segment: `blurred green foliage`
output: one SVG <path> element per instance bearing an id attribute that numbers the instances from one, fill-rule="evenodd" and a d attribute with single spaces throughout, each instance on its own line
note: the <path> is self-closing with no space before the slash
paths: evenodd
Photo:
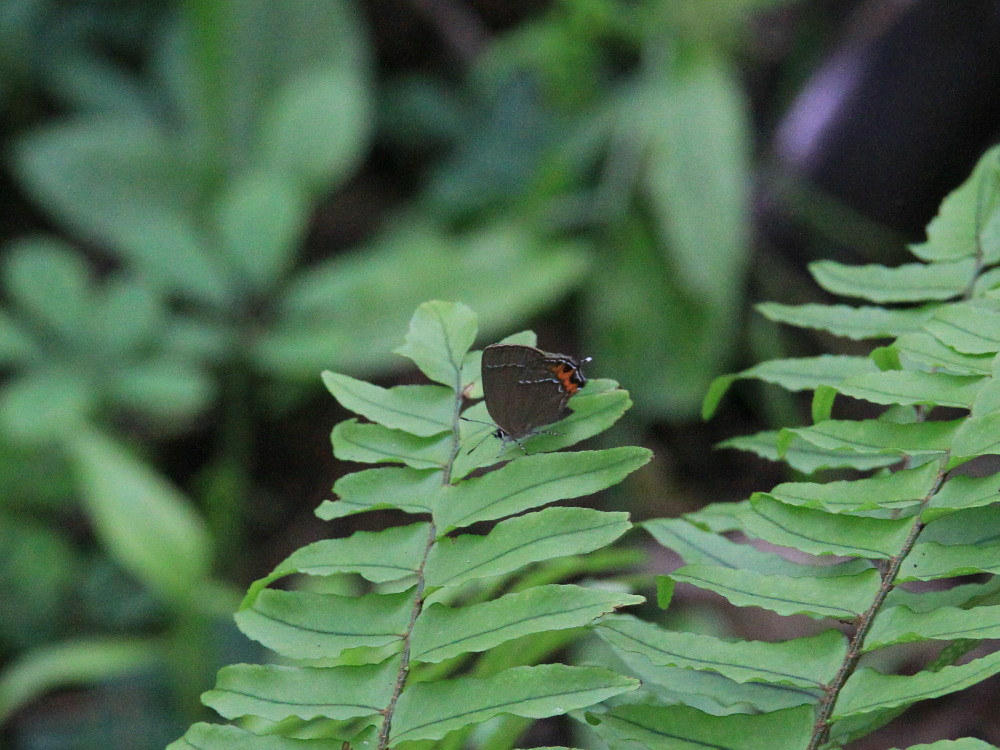
<path id="1" fill-rule="evenodd" d="M 236 594 L 223 580 L 246 550 L 243 515 L 255 489 L 251 461 L 257 413 L 283 414 L 319 389 L 322 368 L 377 377 L 403 366 L 387 357 L 413 309 L 427 298 L 461 301 L 479 311 L 481 330 L 496 338 L 574 294 L 574 326 L 601 367 L 629 387 L 643 422 L 695 416 L 705 387 L 726 365 L 740 321 L 748 243 L 749 123 L 737 61 L 751 13 L 783 4 L 778 0 L 713 0 L 710 14 L 702 0 L 561 0 L 498 36 L 457 76 L 376 71 L 365 7 L 346 0 L 194 0 L 136 3 L 113 0 L 0 0 L 0 113 L 6 122 L 6 174 L 43 218 L 28 216 L 13 195 L 7 212 L 18 217 L 0 256 L 0 437 L 0 665 L 0 721 L 16 717 L 15 747 L 37 747 L 53 707 L 16 713 L 52 688 L 106 683 L 118 688 L 75 706 L 50 748 L 116 747 L 112 735 L 89 734 L 126 680 L 139 680 L 151 704 L 118 718 L 130 748 L 155 747 L 198 716 L 196 697 L 232 650 L 226 625 Z M 376 145 L 418 166 L 398 200 L 358 246 L 314 261 L 304 253 L 311 224 L 358 176 Z M 163 444 L 209 429 L 215 446 L 198 478 L 165 474 Z"/>

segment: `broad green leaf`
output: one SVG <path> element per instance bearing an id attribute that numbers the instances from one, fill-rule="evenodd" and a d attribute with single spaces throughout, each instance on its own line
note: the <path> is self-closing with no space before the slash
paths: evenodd
<path id="1" fill-rule="evenodd" d="M 996 746 L 990 744 L 982 740 L 973 738 L 962 738 L 955 740 L 942 740 L 926 744 L 912 745 L 904 749 L 906 750 L 997 750 Z M 897 747 L 892 750 L 899 750 Z"/>
<path id="2" fill-rule="evenodd" d="M 924 330 L 947 346 L 967 355 L 992 355 L 1000 351 L 1000 313 L 994 305 L 987 306 L 981 301 L 974 301 L 963 304 L 954 304 L 940 308 L 924 326 Z"/>
<path id="3" fill-rule="evenodd" d="M 449 388 L 427 385 L 404 385 L 386 389 L 345 375 L 324 371 L 322 375 L 323 381 L 331 393 L 344 407 L 386 427 L 405 431 L 418 436 L 428 437 L 451 431 L 454 427 L 456 407 L 456 393 Z"/>
<path id="4" fill-rule="evenodd" d="M 455 586 L 467 580 L 503 574 L 529 564 L 552 558 L 585 553 L 607 545 L 630 528 L 627 513 L 611 513 L 581 508 L 554 507 L 501 521 L 485 536 L 466 535 L 440 538 L 429 553 L 425 568 L 427 586 Z"/>
<path id="5" fill-rule="evenodd" d="M 238 175 L 222 185 L 214 212 L 220 251 L 224 253 L 236 276 L 245 286 L 247 293 L 266 293 L 276 286 L 290 267 L 305 230 L 311 209 L 306 193 L 286 174 L 259 170 L 251 173 Z"/>
<path id="6" fill-rule="evenodd" d="M 927 242 L 911 246 L 911 251 L 920 259 L 926 261 L 947 261 L 975 256 L 980 252 L 979 232 L 984 228 L 979 225 L 984 217 L 983 197 L 988 195 L 991 202 L 995 202 L 996 164 L 997 152 L 995 148 L 987 151 L 980 159 L 969 178 L 943 200 L 936 216 L 927 227 Z"/>
<path id="7" fill-rule="evenodd" d="M 756 307 L 767 319 L 801 327 L 825 330 L 836 335 L 856 340 L 879 338 L 890 338 L 918 330 L 932 315 L 934 308 L 914 309 L 887 309 L 879 307 L 852 307 L 841 305 L 808 304 L 793 306 L 774 303 L 761 303 Z"/>
<path id="8" fill-rule="evenodd" d="M 78 477 L 85 506 L 99 535 L 110 552 L 133 574 L 169 602 L 183 606 L 188 602 L 192 591 L 202 584 L 209 572 L 211 557 L 211 540 L 202 520 L 196 513 L 189 500 L 164 478 L 112 440 L 94 431 L 80 430 L 68 443 Z"/>
<path id="9" fill-rule="evenodd" d="M 90 323 L 94 342 L 99 342 L 100 350 L 114 357 L 133 357 L 154 341 L 170 337 L 163 332 L 171 323 L 165 300 L 144 280 L 124 274 L 118 274 L 104 280 L 93 292 L 91 303 L 93 307 Z M 193 368 L 194 363 L 187 362 L 188 367 Z"/>
<path id="10" fill-rule="evenodd" d="M 781 483 L 772 490 L 764 494 L 786 504 L 827 510 L 833 512 L 851 512 L 887 508 L 901 509 L 919 504 L 931 493 L 941 469 L 939 462 L 932 461 L 910 469 L 901 470 L 889 474 L 847 481 L 834 481 L 826 483 L 802 482 Z"/>
<path id="11" fill-rule="evenodd" d="M 769 360 L 734 375 L 721 376 L 712 383 L 704 400 L 702 415 L 705 419 L 711 417 L 724 394 L 737 379 L 753 378 L 776 384 L 790 391 L 812 390 L 822 385 L 836 385 L 845 378 L 856 375 L 877 372 L 877 368 L 870 357 L 839 355 L 822 355 L 816 357 Z"/>
<path id="12" fill-rule="evenodd" d="M 814 719 L 812 706 L 796 707 L 757 715 L 735 714 L 724 716 L 712 716 L 684 705 L 664 706 L 621 705 L 606 713 L 593 715 L 591 720 L 599 722 L 595 728 L 614 747 L 639 747 L 655 750 L 758 750 L 764 748 L 802 748 L 808 744 Z"/>
<path id="13" fill-rule="evenodd" d="M 166 750 L 343 750 L 343 742 L 339 739 L 299 739 L 283 737 L 275 735 L 256 735 L 244 729 L 232 726 L 199 722 L 191 726 L 183 737 L 168 745 Z"/>
<path id="14" fill-rule="evenodd" d="M 736 682 L 755 681 L 816 688 L 825 685 L 834 678 L 847 652 L 847 639 L 836 630 L 829 630 L 815 636 L 780 642 L 746 641 L 727 641 L 707 635 L 666 630 L 651 623 L 628 617 L 604 618 L 596 627 L 597 634 L 617 649 L 641 654 L 658 666 L 670 666 L 717 672 Z"/>
<path id="15" fill-rule="evenodd" d="M 504 714 L 538 718 L 560 715 L 572 710 L 591 706 L 612 696 L 638 688 L 638 681 L 600 668 L 547 664 L 538 666 L 515 667 L 485 678 L 461 677 L 445 681 L 417 683 L 404 691 L 397 704 L 390 739 L 393 744 L 411 740 L 443 738 L 448 732 Z"/>
<path id="16" fill-rule="evenodd" d="M 649 461 L 651 454 L 648 450 L 634 447 L 620 447 L 606 450 L 532 455 L 516 460 L 487 475 L 444 488 L 434 511 L 435 522 L 440 530 L 465 527 L 479 521 L 501 518 L 556 501 L 588 495 L 614 485 Z"/>
<path id="17" fill-rule="evenodd" d="M 27 329 L 23 326 L 21 321 L 16 320 L 5 310 L 0 309 L 0 365 L 6 367 L 20 365 L 30 361 L 39 359 L 42 351 L 39 342 L 35 341 Z"/>
<path id="18" fill-rule="evenodd" d="M 900 353 L 915 361 L 940 371 L 948 372 L 958 375 L 990 375 L 995 357 L 992 353 L 982 354 L 963 354 L 948 346 L 932 336 L 922 331 L 906 334 L 897 339 L 894 345 Z"/>
<path id="19" fill-rule="evenodd" d="M 932 498 L 922 514 L 922 520 L 929 522 L 957 510 L 988 505 L 1000 501 L 1000 477 L 995 476 L 979 477 L 957 475 L 951 477 Z"/>
<path id="20" fill-rule="evenodd" d="M 767 575 L 753 571 L 698 564 L 685 566 L 670 574 L 674 579 L 719 593 L 736 606 L 757 606 L 783 615 L 804 614 L 813 617 L 829 617 L 839 619 L 852 619 L 867 610 L 879 587 L 879 574 L 873 569 L 864 570 L 857 574 L 813 579 L 780 575 Z"/>
<path id="21" fill-rule="evenodd" d="M 82 254 L 60 240 L 48 237 L 21 238 L 7 246 L 3 267 L 4 286 L 13 303 L 35 320 L 46 337 L 54 335 L 61 338 L 64 344 L 74 344 L 84 348 L 97 342 L 89 341 L 91 312 L 90 305 L 92 274 Z"/>
<path id="22" fill-rule="evenodd" d="M 441 490 L 443 475 L 441 470 L 420 470 L 407 467 L 384 467 L 354 472 L 343 476 L 334 484 L 333 490 L 339 497 L 335 500 L 325 500 L 315 511 L 317 516 L 325 520 L 331 520 L 371 510 L 396 508 L 409 513 L 430 513 Z"/>
<path id="23" fill-rule="evenodd" d="M 785 428 L 784 432 L 797 436 L 820 448 L 828 450 L 842 450 L 865 454 L 890 453 L 900 455 L 915 455 L 944 453 L 950 449 L 953 437 L 962 424 L 963 420 L 909 423 L 903 424 L 870 420 L 861 421 L 841 420 L 831 420 L 808 427 L 800 428 Z"/>
<path id="24" fill-rule="evenodd" d="M 353 418 L 339 423 L 335 426 L 332 435 L 334 454 L 340 460 L 368 463 L 391 462 L 403 463 L 415 469 L 440 469 L 447 463 L 452 447 L 452 437 L 451 432 L 429 437 L 421 437 L 405 431 L 391 429 L 378 424 L 361 423 Z"/>
<path id="25" fill-rule="evenodd" d="M 975 415 L 963 421 L 956 434 L 952 448 L 955 455 L 970 457 L 987 454 L 994 454 L 1000 452 L 1000 411 L 994 411 L 983 415 Z"/>
<path id="26" fill-rule="evenodd" d="M 752 435 L 732 438 L 720 443 L 718 447 L 745 450 L 773 461 L 784 461 L 796 470 L 809 474 L 822 469 L 837 468 L 849 468 L 862 471 L 888 466 L 898 461 L 897 457 L 884 455 L 867 455 L 821 448 L 796 436 L 779 453 L 778 444 L 779 432 L 763 431 Z"/>
<path id="27" fill-rule="evenodd" d="M 394 351 L 414 361 L 423 373 L 431 380 L 445 385 L 455 392 L 461 392 L 464 386 L 461 375 L 464 358 L 474 342 L 477 329 L 477 315 L 464 304 L 436 301 L 421 304 L 412 317 L 405 343 Z"/>
<path id="28" fill-rule="evenodd" d="M 959 584 L 943 589 L 936 589 L 913 591 L 900 587 L 894 588 L 886 598 L 886 606 L 904 606 L 915 612 L 928 612 L 944 607 L 967 608 L 973 606 L 979 606 L 984 602 L 1000 602 L 1000 579 L 992 577 L 983 582 Z"/>
<path id="29" fill-rule="evenodd" d="M 301 547 L 276 567 L 269 575 L 254 582 L 250 587 L 240 609 L 251 606 L 256 597 L 270 582 L 295 573 L 321 576 L 339 573 L 357 573 L 375 584 L 395 581 L 415 575 L 420 567 L 429 543 L 430 524 L 417 523 L 407 526 L 392 527 L 376 532 L 359 531 L 346 538 L 323 540 Z"/>
<path id="30" fill-rule="evenodd" d="M 669 705 L 684 704 L 716 716 L 738 713 L 764 713 L 794 706 L 818 704 L 822 693 L 819 689 L 761 682 L 736 682 L 716 672 L 674 667 L 657 666 L 644 656 L 636 652 L 618 650 L 615 655 L 629 668 L 629 673 L 643 681 L 642 691 L 649 694 L 656 702 Z"/>
<path id="31" fill-rule="evenodd" d="M 263 589 L 249 608 L 241 609 L 235 616 L 240 631 L 273 651 L 294 659 L 334 658 L 346 649 L 365 646 L 375 648 L 401 641 L 407 629 L 414 606 L 414 592 L 409 590 L 394 594 L 373 593 L 361 596 L 341 596 L 300 591 L 287 591 Z"/>
<path id="32" fill-rule="evenodd" d="M 878 303 L 909 302 L 921 302 L 929 300 L 947 300 L 961 295 L 970 285 L 976 272 L 974 259 L 970 257 L 953 262 L 931 263 L 912 263 L 890 268 L 879 264 L 861 265 L 846 265 L 833 261 L 822 261 L 811 263 L 808 268 L 821 287 L 836 295 L 855 297 Z"/>
<path id="33" fill-rule="evenodd" d="M 213 305 L 228 304 L 232 291 L 224 271 L 197 227 L 193 208 L 201 196 L 203 175 L 199 167 L 181 153 L 181 147 L 143 118 L 103 114 L 80 119 L 31 134 L 17 145 L 16 166 L 28 189 L 58 218 L 135 265 L 154 286 L 182 293 L 192 299 Z"/>
<path id="34" fill-rule="evenodd" d="M 927 523 L 920 536 L 920 542 L 936 542 L 946 545 L 977 544 L 990 544 L 1000 538 L 1000 502 L 987 505 L 983 505 L 960 509 L 950 514 Z"/>
<path id="35" fill-rule="evenodd" d="M 745 515 L 745 529 L 748 533 L 776 545 L 794 548 L 816 555 L 833 555 L 874 559 L 887 559 L 896 555 L 903 549 L 916 521 L 912 518 L 885 519 L 833 514 L 824 511 L 786 505 L 762 493 L 757 493 L 750 501 L 755 512 Z"/>
<path id="36" fill-rule="evenodd" d="M 856 714 L 862 714 L 877 710 L 902 706 L 956 692 L 990 677 L 1000 671 L 1000 652 L 993 653 L 962 665 L 946 666 L 935 672 L 925 670 L 909 676 L 883 674 L 871 668 L 862 668 L 849 677 L 835 706 L 833 717 L 834 721 Z"/>
<path id="37" fill-rule="evenodd" d="M 900 643 L 924 640 L 985 639 L 1000 639 L 1000 605 L 967 608 L 943 607 L 926 612 L 915 612 L 905 606 L 890 607 L 879 612 L 865 641 L 864 648 L 869 651 Z"/>
<path id="38" fill-rule="evenodd" d="M 977 376 L 955 375 L 951 374 L 893 370 L 847 378 L 836 387 L 845 395 L 881 404 L 892 404 L 915 405 L 922 404 L 970 408 L 985 378 Z"/>
<path id="39" fill-rule="evenodd" d="M 869 566 L 856 561 L 834 565 L 808 565 L 793 562 L 749 544 L 734 542 L 715 530 L 707 531 L 684 519 L 656 519 L 641 524 L 661 544 L 678 554 L 689 565 L 711 565 L 731 568 L 735 570 L 750 570 L 760 574 L 796 577 L 822 577 L 854 574 Z M 741 520 L 737 528 L 743 524 Z"/>
<path id="40" fill-rule="evenodd" d="M 54 643 L 23 652 L 6 666 L 0 679 L 0 722 L 6 720 L 16 711 L 48 691 L 139 674 L 155 668 L 163 656 L 160 644 L 151 639 L 129 638 L 94 637 Z"/>
<path id="41" fill-rule="evenodd" d="M 1000 541 L 992 543 L 945 545 L 935 542 L 917 543 L 902 565 L 896 581 L 929 580 L 981 573 L 1000 573 Z"/>
<path id="42" fill-rule="evenodd" d="M 215 688 L 203 694 L 202 702 L 228 719 L 250 715 L 278 721 L 294 716 L 305 720 L 322 717 L 341 719 L 374 717 L 388 705 L 400 666 L 399 659 L 395 657 L 376 665 L 321 667 L 294 667 L 242 664 L 223 667 L 219 672 Z"/>
<path id="43" fill-rule="evenodd" d="M 58 443 L 84 428 L 92 413 L 98 408 L 100 395 L 95 384 L 78 372 L 56 369 L 37 369 L 12 378 L 0 391 L 0 428 L 8 436 L 26 443 Z"/>
<path id="44" fill-rule="evenodd" d="M 519 593 L 510 593 L 495 600 L 458 608 L 435 603 L 425 609 L 415 624 L 411 638 L 411 657 L 419 661 L 438 662 L 466 653 L 484 651 L 507 641 L 533 633 L 580 627 L 617 608 L 642 603 L 643 597 L 581 586 L 553 584 L 535 587 Z"/>
<path id="45" fill-rule="evenodd" d="M 367 60 L 358 58 L 352 64 L 332 65 L 327 63 L 309 70 L 298 71 L 284 82 L 274 98 L 261 112 L 260 154 L 268 168 L 275 172 L 281 170 L 315 192 L 328 190 L 346 179 L 358 165 L 367 148 L 372 126 L 372 91 L 368 81 Z M 364 26 L 355 23 L 354 34 L 364 37 Z"/>
<path id="46" fill-rule="evenodd" d="M 161 358 L 126 364 L 114 370 L 106 387 L 109 396 L 118 406 L 152 418 L 167 421 L 193 417 L 210 405 L 216 393 L 216 385 L 206 372 L 188 362 L 183 362 L 178 359 Z"/>

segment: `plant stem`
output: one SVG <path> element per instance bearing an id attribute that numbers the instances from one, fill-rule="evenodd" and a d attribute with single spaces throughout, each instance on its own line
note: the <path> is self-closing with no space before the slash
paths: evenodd
<path id="1" fill-rule="evenodd" d="M 904 561 L 911 551 L 925 525 L 921 519 L 922 511 L 940 488 L 944 479 L 948 457 L 947 453 L 940 461 L 939 471 L 931 489 L 921 502 L 921 511 L 914 515 L 914 522 L 898 554 L 890 559 L 882 575 L 882 582 L 871 605 L 858 619 L 855 632 L 849 644 L 846 656 L 833 681 L 824 688 L 824 696 L 815 723 L 808 750 L 818 750 L 828 739 L 830 728 L 829 722 L 840 693 L 849 677 L 853 674 L 862 655 L 865 640 L 886 598 L 895 587 L 895 580 Z"/>

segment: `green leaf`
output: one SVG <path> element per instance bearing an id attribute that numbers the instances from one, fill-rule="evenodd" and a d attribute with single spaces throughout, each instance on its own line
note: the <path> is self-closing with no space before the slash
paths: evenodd
<path id="1" fill-rule="evenodd" d="M 211 540 L 202 519 L 196 514 L 188 499 L 149 466 L 135 458 L 114 441 L 94 431 L 82 430 L 71 438 L 68 445 L 79 479 L 84 504 L 99 535 L 107 548 L 129 571 L 167 601 L 178 606 L 187 606 L 192 591 L 203 584 L 209 573 L 211 558 Z"/>
<path id="2" fill-rule="evenodd" d="M 0 722 L 9 718 L 18 710 L 48 691 L 132 675 L 154 668 L 163 656 L 159 644 L 150 639 L 130 638 L 98 638 L 94 637 L 50 644 L 25 652 L 6 665 L 0 681 Z"/>
<path id="3" fill-rule="evenodd" d="M 581 508 L 555 507 L 501 521 L 485 536 L 466 535 L 440 538 L 430 552 L 425 567 L 427 586 L 455 586 L 465 581 L 503 574 L 529 564 L 552 558 L 585 553 L 607 545 L 630 528 L 627 513 L 611 513 Z"/>
<path id="4" fill-rule="evenodd" d="M 910 250 L 919 258 L 926 261 L 947 261 L 975 256 L 980 252 L 979 234 L 982 228 L 979 224 L 984 216 L 982 201 L 984 194 L 994 201 L 997 166 L 997 151 L 994 147 L 983 154 L 969 178 L 947 196 L 941 204 L 937 215 L 927 227 L 927 242 L 911 246 Z"/>
<path id="5" fill-rule="evenodd" d="M 990 505 L 1000 501 L 1000 478 L 995 476 L 979 477 L 956 475 L 951 477 L 931 499 L 922 514 L 922 521 L 929 522 L 947 515 L 956 510 Z"/>
<path id="6" fill-rule="evenodd" d="M 293 716 L 303 719 L 326 717 L 335 719 L 374 718 L 388 705 L 400 666 L 398 658 L 391 658 L 379 665 L 341 666 L 317 668 L 242 664 L 224 667 L 219 672 L 215 688 L 203 694 L 202 701 L 227 719 L 252 714 L 276 722 Z"/>
<path id="7" fill-rule="evenodd" d="M 984 415 L 975 415 L 963 421 L 955 435 L 952 448 L 955 455 L 969 457 L 1000 452 L 1000 411 L 994 411 Z"/>
<path id="8" fill-rule="evenodd" d="M 847 652 L 847 639 L 836 630 L 828 630 L 818 635 L 780 642 L 746 641 L 728 641 L 702 634 L 672 631 L 632 618 L 620 616 L 604 619 L 596 628 L 597 633 L 617 650 L 642 654 L 656 666 L 670 666 L 717 672 L 736 682 L 756 681 L 803 687 L 822 687 L 834 678 Z"/>
<path id="9" fill-rule="evenodd" d="M 783 615 L 804 614 L 813 617 L 830 617 L 840 619 L 852 619 L 867 610 L 879 587 L 879 574 L 871 568 L 858 574 L 814 579 L 776 575 L 767 575 L 748 570 L 740 570 L 710 565 L 687 565 L 671 574 L 674 579 L 719 593 L 736 606 L 757 606 Z"/>
<path id="10" fill-rule="evenodd" d="M 750 570 L 763 574 L 796 577 L 814 577 L 837 576 L 856 573 L 870 566 L 859 561 L 853 561 L 837 565 L 806 565 L 792 562 L 748 544 L 733 542 L 719 532 L 729 529 L 715 529 L 708 531 L 685 519 L 656 519 L 643 523 L 644 528 L 661 544 L 679 554 L 687 564 L 717 565 L 739 570 Z M 740 528 L 741 520 L 732 526 Z"/>
<path id="11" fill-rule="evenodd" d="M 920 503 L 930 494 L 938 477 L 940 463 L 932 461 L 913 468 L 899 471 L 884 475 L 847 481 L 835 481 L 826 483 L 800 482 L 781 483 L 769 492 L 764 494 L 786 504 L 812 508 L 820 508 L 833 512 L 851 512 L 872 510 L 878 508 L 903 509 Z"/>
<path id="12" fill-rule="evenodd" d="M 846 265 L 832 261 L 822 261 L 811 263 L 809 268 L 816 281 L 826 290 L 838 295 L 862 298 L 876 303 L 909 302 L 921 302 L 929 300 L 945 300 L 960 296 L 970 285 L 976 272 L 975 260 L 971 257 L 952 262 L 930 263 L 912 263 L 890 268 L 879 264 L 863 265 Z"/>
<path id="13" fill-rule="evenodd" d="M 870 357 L 839 355 L 821 355 L 816 357 L 769 360 L 734 375 L 727 375 L 716 378 L 705 397 L 702 414 L 705 419 L 711 417 L 723 395 L 737 379 L 753 378 L 779 385 L 787 390 L 795 391 L 812 390 L 824 385 L 836 385 L 848 377 L 878 371 Z"/>
<path id="14" fill-rule="evenodd" d="M 98 394 L 94 384 L 78 373 L 57 370 L 41 369 L 13 378 L 0 392 L 0 427 L 8 436 L 27 443 L 61 442 L 70 434 L 83 427 L 92 413 L 98 407 Z"/>
<path id="15" fill-rule="evenodd" d="M 144 118 L 98 115 L 32 133 L 17 145 L 16 167 L 26 186 L 48 210 L 90 239 L 110 249 L 132 263 L 155 285 L 213 305 L 226 304 L 230 293 L 229 282 L 196 227 L 193 208 L 199 201 L 203 175 L 180 151 L 177 143 L 168 139 Z"/>
<path id="16" fill-rule="evenodd" d="M 189 363 L 164 358 L 136 363 L 124 364 L 115 370 L 106 386 L 109 395 L 119 406 L 153 418 L 163 420 L 191 418 L 210 406 L 211 401 L 216 394 L 215 385 L 206 373 Z"/>
<path id="17" fill-rule="evenodd" d="M 465 653 L 485 651 L 505 642 L 533 633 L 580 627 L 617 608 L 642 603 L 644 597 L 580 586 L 552 584 L 534 587 L 521 592 L 510 593 L 495 600 L 453 609 L 441 603 L 433 603 L 425 609 L 415 624 L 411 637 L 411 657 L 423 662 L 439 662 Z"/>
<path id="18" fill-rule="evenodd" d="M 961 690 L 1000 672 L 1000 652 L 993 653 L 962 665 L 945 667 L 935 672 L 926 670 L 910 676 L 886 675 L 869 668 L 862 668 L 849 677 L 835 706 L 833 717 L 834 721 L 850 716 L 882 709 L 908 705 L 914 702 L 934 698 Z"/>
<path id="19" fill-rule="evenodd" d="M 996 746 L 990 744 L 979 739 L 971 738 L 962 738 L 955 740 L 942 740 L 926 744 L 912 745 L 904 750 L 997 750 Z"/>
<path id="20" fill-rule="evenodd" d="M 592 494 L 620 482 L 624 477 L 646 464 L 653 455 L 648 450 L 634 447 L 623 447 L 597 451 L 532 455 L 510 462 L 501 468 L 482 477 L 467 480 L 457 485 L 444 488 L 434 511 L 435 522 L 440 530 L 464 527 L 480 521 L 500 518 L 560 500 Z"/>
<path id="21" fill-rule="evenodd" d="M 841 305 L 808 304 L 793 306 L 774 303 L 761 303 L 756 308 L 769 320 L 786 323 L 800 327 L 826 330 L 835 335 L 857 340 L 894 337 L 917 330 L 930 318 L 935 308 L 931 307 L 920 309 L 895 309 L 889 310 L 879 307 L 852 307 Z"/>
<path id="22" fill-rule="evenodd" d="M 984 354 L 963 354 L 947 346 L 937 339 L 924 332 L 916 332 L 903 335 L 897 339 L 894 345 L 900 353 L 917 362 L 937 370 L 958 375 L 990 375 L 995 357 L 992 353 Z"/>
<path id="23" fill-rule="evenodd" d="M 760 750 L 764 748 L 789 748 L 804 747 L 808 744 L 814 719 L 812 706 L 802 706 L 757 715 L 735 714 L 724 716 L 713 716 L 683 705 L 665 706 L 622 705 L 614 708 L 607 713 L 594 715 L 592 720 L 599 722 L 596 728 L 615 747 L 632 747 L 634 743 L 649 750 Z"/>
<path id="24" fill-rule="evenodd" d="M 371 510 L 396 508 L 409 513 L 430 513 L 441 491 L 443 473 L 439 470 L 419 470 L 408 467 L 385 467 L 354 472 L 343 476 L 334 484 L 334 491 L 338 496 L 337 501 L 325 500 L 315 511 L 317 516 L 325 520 L 331 520 Z"/>
<path id="25" fill-rule="evenodd" d="M 935 542 L 917 543 L 900 569 L 897 581 L 902 582 L 913 580 L 929 580 L 982 573 L 1000 573 L 1000 541 L 992 543 L 945 545 Z"/>
<path id="26" fill-rule="evenodd" d="M 14 318 L 5 310 L 0 309 L 0 365 L 5 367 L 23 365 L 31 361 L 40 359 L 42 351 L 40 346 L 18 320 Z"/>
<path id="27" fill-rule="evenodd" d="M 464 384 L 461 377 L 463 362 L 475 339 L 477 327 L 477 316 L 465 304 L 434 301 L 421 304 L 412 317 L 405 343 L 394 352 L 413 360 L 429 379 L 449 387 L 452 391 L 462 392 Z"/>
<path id="28" fill-rule="evenodd" d="M 371 594 L 349 597 L 300 591 L 287 591 L 264 589 L 257 596 L 250 607 L 239 611 L 235 617 L 240 630 L 273 651 L 293 659 L 335 658 L 344 650 L 363 646 L 377 648 L 393 643 L 401 643 L 415 605 L 413 589 L 395 594 Z"/>
<path id="29" fill-rule="evenodd" d="M 90 322 L 91 272 L 82 255 L 62 241 L 46 237 L 20 239 L 8 245 L 3 269 L 4 285 L 13 302 L 36 321 L 44 338 L 54 335 L 66 342 L 86 347 L 90 342 Z"/>
<path id="30" fill-rule="evenodd" d="M 321 376 L 329 391 L 344 407 L 386 427 L 405 431 L 418 436 L 428 437 L 451 431 L 454 426 L 456 407 L 454 390 L 438 386 L 422 385 L 396 386 L 388 389 L 343 375 L 326 371 Z"/>
<path id="31" fill-rule="evenodd" d="M 750 500 L 755 513 L 745 515 L 745 531 L 773 544 L 797 549 L 816 555 L 834 555 L 872 559 L 887 559 L 897 555 L 911 533 L 915 520 L 910 518 L 896 519 L 884 519 L 832 514 L 824 511 L 786 505 L 762 493 L 758 493 Z"/>
<path id="32" fill-rule="evenodd" d="M 909 423 L 903 424 L 870 420 L 859 421 L 843 420 L 831 420 L 802 428 L 785 428 L 784 432 L 793 434 L 820 448 L 828 450 L 842 450 L 865 454 L 930 455 L 943 453 L 950 450 L 952 439 L 964 420 Z"/>
<path id="33" fill-rule="evenodd" d="M 372 126 L 372 105 L 366 60 L 356 59 L 353 63 L 335 66 L 327 65 L 297 72 L 285 81 L 271 102 L 265 107 L 261 118 L 259 148 L 264 164 L 274 172 L 283 171 L 314 192 L 327 191 L 344 181 L 357 167 L 367 148 Z M 346 4 L 339 4 L 344 21 L 355 21 L 347 17 Z M 364 28 L 355 22 L 354 33 L 363 38 Z"/>
<path id="34" fill-rule="evenodd" d="M 900 643 L 928 640 L 983 639 L 1000 639 L 1000 605 L 966 608 L 944 606 L 925 612 L 916 612 L 905 606 L 890 607 L 879 612 L 863 646 L 867 652 Z"/>
<path id="35" fill-rule="evenodd" d="M 430 526 L 426 523 L 418 523 L 407 526 L 393 527 L 377 532 L 359 531 L 347 538 L 322 540 L 300 548 L 278 565 L 269 575 L 254 582 L 240 607 L 246 609 L 270 582 L 295 573 L 323 576 L 339 573 L 357 573 L 373 583 L 383 583 L 403 579 L 416 574 L 430 541 L 429 536 Z"/>
<path id="36" fill-rule="evenodd" d="M 984 377 L 936 373 L 892 370 L 847 378 L 837 388 L 843 394 L 875 403 L 913 405 L 923 404 L 964 408 L 971 408 L 978 392 L 984 381 Z"/>
<path id="37" fill-rule="evenodd" d="M 239 175 L 224 184 L 215 211 L 215 222 L 221 250 L 246 288 L 245 293 L 265 293 L 275 287 L 291 265 L 309 219 L 310 207 L 306 194 L 290 179 L 282 173 L 259 171 Z"/>
<path id="38" fill-rule="evenodd" d="M 94 290 L 92 301 L 91 328 L 94 341 L 98 343 L 102 356 L 129 358 L 134 357 L 137 351 L 142 351 L 152 342 L 171 336 L 163 333 L 171 324 L 164 300 L 143 280 L 124 274 L 119 274 L 104 280 L 102 285 Z M 188 361 L 187 366 L 193 369 L 193 364 Z"/>
<path id="39" fill-rule="evenodd" d="M 810 410 L 813 423 L 826 421 L 832 418 L 832 411 L 837 395 L 837 391 L 834 387 L 826 385 L 820 385 L 816 389 L 813 395 Z"/>
<path id="40" fill-rule="evenodd" d="M 961 353 L 969 355 L 993 355 L 1000 351 L 1000 314 L 995 305 L 986 306 L 983 301 L 978 300 L 967 303 L 948 305 L 937 310 L 924 326 L 924 330 L 946 345 Z"/>
<path id="41" fill-rule="evenodd" d="M 339 739 L 299 739 L 282 737 L 275 735 L 256 735 L 246 730 L 237 727 L 199 722 L 191 726 L 183 737 L 168 745 L 166 750 L 343 750 L 343 742 Z"/>
<path id="42" fill-rule="evenodd" d="M 400 430 L 394 430 L 378 424 L 359 423 L 356 419 L 352 419 L 337 423 L 332 434 L 334 454 L 339 460 L 369 463 L 390 462 L 403 463 L 415 469 L 439 469 L 445 466 L 451 454 L 453 436 L 450 432 L 430 437 L 422 437 Z"/>
<path id="43" fill-rule="evenodd" d="M 445 681 L 418 683 L 406 689 L 398 701 L 392 727 L 391 744 L 422 739 L 440 739 L 453 730 L 503 714 L 539 718 L 563 714 L 574 709 L 587 707 L 608 698 L 638 688 L 638 681 L 596 667 L 574 667 L 557 664 L 515 667 L 486 678 L 463 677 Z"/>
<path id="44" fill-rule="evenodd" d="M 850 468 L 862 471 L 887 466 L 897 462 L 895 456 L 863 455 L 822 448 L 796 436 L 778 454 L 778 432 L 764 431 L 754 435 L 737 437 L 721 442 L 718 447 L 746 450 L 773 461 L 783 460 L 796 470 L 809 474 L 822 469 L 835 468 Z"/>

